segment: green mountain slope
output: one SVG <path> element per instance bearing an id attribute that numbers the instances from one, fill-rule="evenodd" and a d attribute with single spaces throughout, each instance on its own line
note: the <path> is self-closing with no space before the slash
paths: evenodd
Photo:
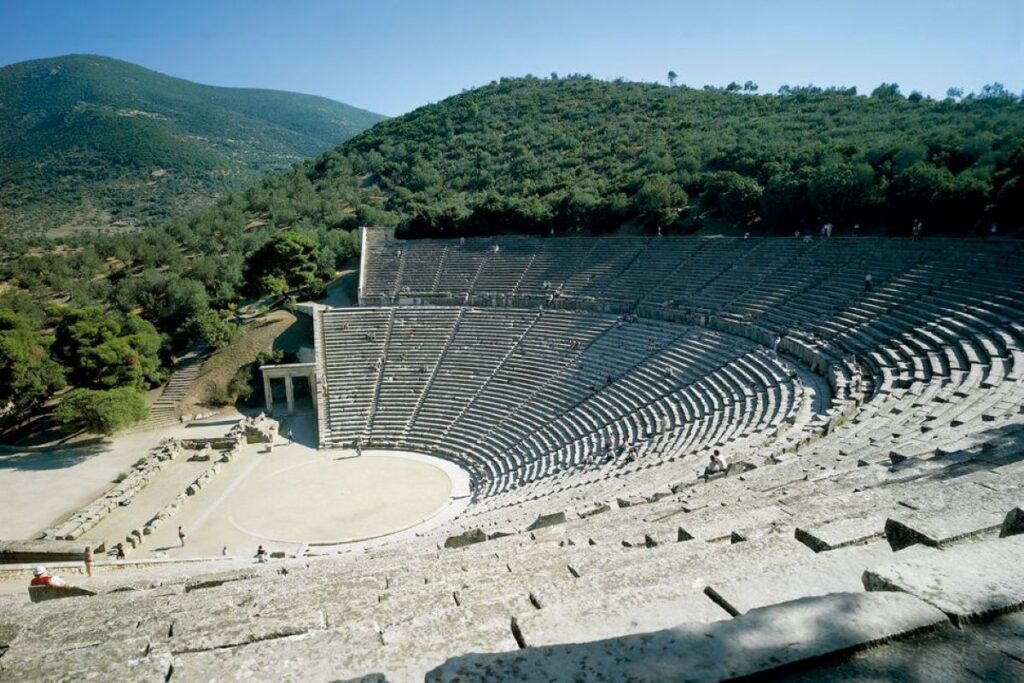
<path id="1" fill-rule="evenodd" d="M 212 87 L 170 77 L 124 62 L 90 54 L 22 62 L 0 69 L 0 228 L 7 234 L 27 235 L 44 231 L 115 225 L 142 226 L 207 205 L 220 194 L 247 186 L 268 172 L 283 169 L 300 159 L 316 155 L 380 121 L 385 117 L 324 98 L 278 91 Z"/>
<path id="2" fill-rule="evenodd" d="M 905 228 L 913 219 L 923 219 L 928 229 L 976 230 L 992 221 L 1018 221 L 1024 198 L 1024 106 L 1013 96 L 993 87 L 959 102 L 900 96 L 891 85 L 864 97 L 846 89 L 793 88 L 780 95 L 752 95 L 575 77 L 559 79 L 510 79 L 470 91 L 385 122 L 295 170 L 266 180 L 232 202 L 250 215 L 264 215 L 283 227 L 304 218 L 314 225 L 332 226 L 344 221 L 404 226 L 406 235 L 466 234 L 508 231 L 543 232 L 576 229 L 612 230 L 627 222 L 654 228 L 686 229 L 716 216 L 736 225 L 757 224 L 786 231 L 831 221 L 843 227 L 858 222 Z M 216 211 L 197 222 L 215 220 Z"/>

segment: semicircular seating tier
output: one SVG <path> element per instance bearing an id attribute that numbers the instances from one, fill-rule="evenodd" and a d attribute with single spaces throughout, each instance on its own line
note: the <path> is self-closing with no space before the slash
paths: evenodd
<path id="1" fill-rule="evenodd" d="M 422 448 L 459 460 L 477 474 L 480 498 L 463 519 L 516 506 L 518 501 L 554 496 L 572 503 L 628 491 L 649 491 L 691 478 L 714 447 L 755 465 L 784 462 L 794 453 L 856 463 L 889 458 L 930 458 L 1005 421 L 1019 422 L 1024 345 L 1024 261 L 1020 241 L 863 238 L 801 239 L 785 238 L 502 237 L 459 240 L 378 240 L 365 243 L 360 302 L 382 307 L 324 314 L 323 336 L 350 322 L 379 332 L 349 370 L 327 342 L 329 386 L 340 373 L 362 373 L 362 386 L 346 381 L 323 424 L 325 444 L 361 439 L 373 444 Z M 608 440 L 614 444 L 642 440 L 640 458 L 603 464 Z M 780 355 L 770 351 L 778 334 Z"/>
<path id="2" fill-rule="evenodd" d="M 637 466 L 665 468 L 666 476 L 683 476 L 696 466 L 676 454 L 701 452 L 726 443 L 756 449 L 804 426 L 818 425 L 829 406 L 829 389 L 826 383 L 748 339 L 689 325 L 558 310 L 411 307 L 330 310 L 321 314 L 319 347 L 324 368 L 322 446 L 350 446 L 359 440 L 364 446 L 419 450 L 456 459 L 476 474 L 480 496 L 496 495 L 562 473 L 577 473 L 580 486 L 589 478 L 607 476 L 602 467 L 617 455 L 629 458 L 628 445 L 637 445 Z"/>

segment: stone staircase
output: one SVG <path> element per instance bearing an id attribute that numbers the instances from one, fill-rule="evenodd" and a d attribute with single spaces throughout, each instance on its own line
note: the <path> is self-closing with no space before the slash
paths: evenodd
<path id="1" fill-rule="evenodd" d="M 192 385 L 200 374 L 204 363 L 209 354 L 209 349 L 205 347 L 198 347 L 191 350 L 179 359 L 177 368 L 165 385 L 161 394 L 151 406 L 149 418 L 135 427 L 132 431 L 145 431 L 169 426 L 179 423 L 178 409 L 181 402 L 186 398 Z"/>

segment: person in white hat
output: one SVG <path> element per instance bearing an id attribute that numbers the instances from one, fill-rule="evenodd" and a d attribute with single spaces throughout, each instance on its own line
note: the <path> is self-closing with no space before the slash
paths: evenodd
<path id="1" fill-rule="evenodd" d="M 66 583 L 60 576 L 49 576 L 47 569 L 43 566 L 36 566 L 33 571 L 33 578 L 30 584 L 32 586 L 41 586 L 66 587 Z"/>

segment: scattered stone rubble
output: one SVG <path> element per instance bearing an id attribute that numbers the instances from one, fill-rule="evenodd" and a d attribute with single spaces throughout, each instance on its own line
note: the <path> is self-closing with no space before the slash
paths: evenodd
<path id="1" fill-rule="evenodd" d="M 274 443 L 278 435 L 279 423 L 262 412 L 255 417 L 244 419 L 229 432 L 229 436 L 243 436 L 248 444 L 263 443 Z"/>
<path id="2" fill-rule="evenodd" d="M 126 506 L 130 504 L 134 495 L 143 489 L 157 472 L 178 456 L 181 446 L 176 439 L 168 439 L 155 449 L 132 468 L 125 478 L 91 503 L 71 516 L 68 520 L 43 532 L 43 539 L 64 540 L 76 540 L 96 525 L 118 506 Z"/>

